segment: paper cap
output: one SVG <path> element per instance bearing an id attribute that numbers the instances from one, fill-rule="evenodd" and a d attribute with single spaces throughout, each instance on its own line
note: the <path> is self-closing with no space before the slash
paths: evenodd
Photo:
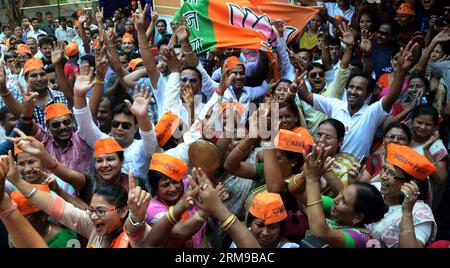
<path id="1" fill-rule="evenodd" d="M 135 41 L 133 35 L 129 33 L 125 33 L 122 38 L 122 40 L 130 40 L 134 43 Z"/>
<path id="2" fill-rule="evenodd" d="M 11 199 L 17 204 L 17 208 L 21 213 L 21 214 L 25 216 L 39 211 L 41 210 L 33 204 L 19 191 L 15 191 L 11 193 Z M 33 186 L 40 190 L 50 193 L 50 190 L 48 185 L 42 184 L 34 184 Z"/>
<path id="3" fill-rule="evenodd" d="M 23 44 L 18 44 L 16 47 L 16 53 L 19 54 L 32 54 L 30 49 L 27 45 Z"/>
<path id="4" fill-rule="evenodd" d="M 130 66 L 133 71 L 134 71 L 139 63 L 143 62 L 142 58 L 137 58 L 132 60 L 131 60 L 128 65 Z"/>
<path id="5" fill-rule="evenodd" d="M 157 137 L 158 143 L 160 146 L 164 146 L 168 141 L 172 135 L 176 130 L 179 124 L 180 120 L 177 115 L 174 114 L 170 112 L 165 112 L 162 116 L 158 122 L 155 127 L 155 132 Z"/>
<path id="6" fill-rule="evenodd" d="M 387 147 L 387 153 L 386 162 L 400 168 L 407 173 L 413 177 L 419 180 L 425 180 L 428 176 L 436 171 L 436 167 L 424 156 L 420 154 L 411 148 L 407 146 L 399 145 L 390 143 Z"/>
<path id="7" fill-rule="evenodd" d="M 78 47 L 78 43 L 76 42 L 72 42 L 68 44 L 65 49 L 65 53 L 67 57 L 72 57 L 78 54 L 79 52 Z"/>
<path id="8" fill-rule="evenodd" d="M 225 101 L 221 103 L 220 108 L 222 112 L 226 109 L 230 108 L 234 108 L 239 114 L 241 117 L 245 113 L 246 109 L 245 105 L 239 102 L 231 102 Z"/>
<path id="9" fill-rule="evenodd" d="M 264 221 L 264 224 L 268 225 L 274 223 L 279 222 L 287 218 L 287 213 L 284 206 L 281 196 L 277 193 L 258 193 L 254 198 L 250 207 L 249 212 L 255 217 Z"/>
<path id="10" fill-rule="evenodd" d="M 149 170 L 154 170 L 159 172 L 176 181 L 180 181 L 189 168 L 184 161 L 170 155 L 163 153 L 153 153 L 151 161 Z"/>
<path id="11" fill-rule="evenodd" d="M 44 67 L 43 63 L 41 59 L 35 58 L 34 57 L 27 60 L 24 65 L 24 74 L 28 73 L 30 71 L 38 69 L 44 69 Z"/>
<path id="12" fill-rule="evenodd" d="M 409 3 L 402 3 L 398 9 L 397 8 L 397 13 L 401 14 L 405 14 L 409 15 L 416 16 L 416 15 L 415 11 L 414 11 Z"/>
<path id="13" fill-rule="evenodd" d="M 45 112 L 45 121 L 47 121 L 57 117 L 66 116 L 64 115 L 72 114 L 72 113 L 68 108 L 68 107 L 61 103 L 55 103 L 46 107 Z"/>
<path id="14" fill-rule="evenodd" d="M 300 153 L 304 153 L 306 145 L 310 145 L 314 144 L 313 138 L 305 128 L 299 127 L 292 131 L 287 130 L 283 129 L 280 129 L 274 140 L 275 147 L 278 149 Z"/>
<path id="15" fill-rule="evenodd" d="M 231 56 L 226 59 L 227 61 L 226 71 L 227 71 L 231 70 L 234 66 L 239 65 L 245 65 L 235 56 Z"/>
<path id="16" fill-rule="evenodd" d="M 95 141 L 94 148 L 94 157 L 96 157 L 100 155 L 113 153 L 118 152 L 122 152 L 123 148 L 119 145 L 115 139 L 111 137 L 107 137 L 109 138 L 106 138 Z"/>

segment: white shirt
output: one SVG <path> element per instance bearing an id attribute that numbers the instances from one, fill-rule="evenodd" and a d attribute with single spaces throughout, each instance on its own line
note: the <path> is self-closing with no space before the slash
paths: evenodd
<path id="1" fill-rule="evenodd" d="M 36 39 L 37 40 L 38 35 L 43 34 L 47 36 L 47 33 L 45 31 L 37 29 L 39 30 L 35 32 L 33 29 L 29 31 L 26 36 L 28 38 L 32 37 Z"/>
<path id="2" fill-rule="evenodd" d="M 77 36 L 77 34 L 75 30 L 73 28 L 67 27 L 65 31 L 62 27 L 61 25 L 60 27 L 55 30 L 55 35 L 58 41 L 65 41 L 70 42 L 73 38 Z"/>
<path id="3" fill-rule="evenodd" d="M 331 3 L 327 2 L 322 4 L 327 8 L 327 14 L 331 17 L 335 18 L 336 16 L 340 16 L 348 20 L 349 24 L 351 23 L 352 17 L 355 11 L 355 7 L 352 5 L 350 5 L 348 10 L 344 12 L 340 9 L 337 3 Z M 331 35 L 332 33 L 333 25 L 330 24 L 330 28 L 329 31 Z"/>
<path id="4" fill-rule="evenodd" d="M 157 138 L 153 127 L 151 131 L 145 132 L 139 129 L 139 132 L 141 136 L 141 140 L 135 140 L 128 147 L 124 148 L 124 161 L 122 167 L 122 172 L 128 174 L 128 170 L 132 170 L 135 175 L 145 181 L 147 181 L 149 167 L 150 161 L 150 157 L 156 149 Z M 97 140 L 109 137 L 106 133 L 101 132 L 100 130 L 93 121 L 89 107 L 84 107 L 81 109 L 73 108 L 73 112 L 78 123 L 79 127 L 79 132 L 82 138 L 88 143 L 91 148 L 94 148 L 94 144 Z"/>
<path id="5" fill-rule="evenodd" d="M 150 87 L 156 102 L 158 113 L 158 120 L 159 120 L 164 112 L 163 109 L 164 93 L 168 78 L 160 74 L 157 84 L 156 90 L 153 86 L 150 80 L 150 78 L 146 77 L 140 78 L 137 82 L 138 87 L 140 87 L 143 83 L 146 87 Z"/>
<path id="6" fill-rule="evenodd" d="M 348 110 L 348 102 L 337 99 L 324 97 L 317 94 L 313 94 L 313 108 L 324 113 L 329 117 L 340 121 L 344 124 L 346 131 L 341 151 L 352 154 L 357 158 L 361 156 L 366 156 L 370 154 L 370 149 L 372 145 L 373 137 L 377 128 L 390 114 L 383 110 L 382 99 L 370 105 L 364 104 L 352 117 Z"/>

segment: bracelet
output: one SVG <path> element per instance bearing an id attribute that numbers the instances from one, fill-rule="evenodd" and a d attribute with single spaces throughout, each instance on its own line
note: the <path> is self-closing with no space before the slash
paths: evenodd
<path id="1" fill-rule="evenodd" d="M 231 214 L 219 227 L 220 229 L 225 230 L 226 226 L 227 228 L 228 226 L 231 222 L 237 218 L 234 214 Z"/>
<path id="2" fill-rule="evenodd" d="M 1 213 L 0 214 L 0 218 L 4 218 L 8 217 L 16 211 L 17 207 L 17 205 L 13 200 L 12 204 L 11 208 L 10 208 L 7 210 Z"/>
<path id="3" fill-rule="evenodd" d="M 37 191 L 37 188 L 35 187 L 34 186 L 30 193 L 26 196 L 27 199 L 31 198 Z"/>
<path id="4" fill-rule="evenodd" d="M 168 219 L 171 224 L 174 225 L 178 222 L 177 221 L 174 216 L 173 213 L 173 206 L 171 206 L 168 211 L 167 216 Z"/>
<path id="5" fill-rule="evenodd" d="M 291 95 L 295 95 L 295 93 L 291 91 L 291 88 L 288 89 L 288 94 Z"/>
<path id="6" fill-rule="evenodd" d="M 55 165 L 51 167 L 47 167 L 46 169 L 50 171 L 52 171 L 56 169 L 58 167 L 59 163 L 56 159 L 54 159 L 56 163 Z"/>
<path id="7" fill-rule="evenodd" d="M 296 181 L 296 180 L 300 174 L 299 174 L 295 176 L 293 180 L 293 183 L 297 186 L 299 190 L 303 190 L 304 191 L 306 187 L 305 188 L 305 184 L 301 185 Z"/>
<path id="8" fill-rule="evenodd" d="M 229 222 L 229 223 L 222 228 L 224 232 L 227 232 L 231 227 L 233 225 L 237 218 L 234 214 L 233 217 Z"/>
<path id="9" fill-rule="evenodd" d="M 145 220 L 140 221 L 136 222 L 133 221 L 132 216 L 131 218 L 132 213 L 133 212 L 129 211 L 128 219 L 129 219 L 131 224 L 136 227 L 139 227 L 144 225 L 145 221 Z"/>
<path id="10" fill-rule="evenodd" d="M 202 224 L 203 223 L 206 221 L 199 213 L 200 212 L 196 212 L 193 216 L 194 219 L 198 222 Z"/>
<path id="11" fill-rule="evenodd" d="M 4 98 L 11 94 L 11 91 L 8 90 L 8 92 L 0 95 L 2 96 L 0 97 Z"/>
<path id="12" fill-rule="evenodd" d="M 189 55 L 193 53 L 195 51 L 193 50 L 189 51 L 191 52 L 183 52 L 184 55 Z"/>
<path id="13" fill-rule="evenodd" d="M 96 80 L 96 83 L 100 85 L 103 85 L 104 84 L 104 80 Z"/>
<path id="14" fill-rule="evenodd" d="M 319 199 L 319 200 L 312 202 L 306 204 L 307 208 L 308 207 L 318 204 L 322 202 L 322 199 Z"/>

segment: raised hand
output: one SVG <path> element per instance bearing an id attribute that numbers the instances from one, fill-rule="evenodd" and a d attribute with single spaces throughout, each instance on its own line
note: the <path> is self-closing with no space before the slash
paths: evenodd
<path id="1" fill-rule="evenodd" d="M 104 13 L 104 9 L 103 7 L 99 8 L 101 7 L 97 7 L 96 18 L 97 23 L 99 24 L 103 23 Z"/>
<path id="2" fill-rule="evenodd" d="M 38 95 L 39 95 L 38 92 L 32 92 L 31 90 L 30 83 L 28 83 L 27 88 L 25 92 L 20 82 L 18 82 L 18 86 L 20 91 L 21 91 L 22 97 L 22 104 L 24 108 L 23 113 L 23 115 L 27 117 L 31 117 L 34 113 L 34 109 L 36 104 Z"/>
<path id="3" fill-rule="evenodd" d="M 19 183 L 20 178 L 14 158 L 13 158 L 11 150 L 9 150 L 8 153 L 8 171 L 6 175 L 7 180 L 15 185 L 18 181 Z"/>
<path id="4" fill-rule="evenodd" d="M 96 76 L 98 80 L 104 80 L 104 78 L 108 68 L 108 63 L 107 50 L 106 46 L 103 46 L 101 49 L 100 53 L 95 55 L 96 72 Z"/>
<path id="5" fill-rule="evenodd" d="M 152 11 L 151 14 L 151 18 L 152 22 L 156 23 L 156 22 L 158 19 L 158 12 L 156 11 Z"/>
<path id="6" fill-rule="evenodd" d="M 145 86 L 143 83 L 140 88 L 136 85 L 134 89 L 134 101 L 132 105 L 129 100 L 125 100 L 125 102 L 133 115 L 134 115 L 138 118 L 143 117 L 147 117 L 148 111 L 148 105 L 151 98 L 150 88 Z"/>
<path id="7" fill-rule="evenodd" d="M 272 26 L 273 25 L 275 29 L 278 34 L 278 36 L 282 38 L 284 35 L 284 30 L 285 30 L 283 22 L 279 21 L 280 20 L 276 20 L 272 22 Z"/>
<path id="8" fill-rule="evenodd" d="M 51 58 L 52 64 L 56 65 L 58 64 L 62 64 L 63 60 L 64 52 L 64 42 L 60 41 L 56 42 L 54 42 L 53 49 L 51 54 Z"/>
<path id="9" fill-rule="evenodd" d="M 128 199 L 127 204 L 130 211 L 130 216 L 134 222 L 140 222 L 145 220 L 146 212 L 150 202 L 151 195 L 140 187 L 141 186 L 136 186 L 136 179 L 132 172 L 133 171 L 129 171 L 128 182 Z"/>
<path id="10" fill-rule="evenodd" d="M 75 96 L 84 97 L 89 90 L 94 86 L 95 82 L 93 78 L 94 78 L 94 68 L 85 63 L 86 64 L 82 64 L 78 71 L 76 73 L 76 79 L 74 85 L 74 92 Z"/>
<path id="11" fill-rule="evenodd" d="M 311 153 L 307 154 L 304 151 L 303 155 L 305 160 L 303 171 L 307 179 L 307 180 L 318 181 L 326 172 L 331 166 L 333 162 L 333 159 L 327 155 L 327 151 L 324 145 L 320 146 L 320 147 L 315 145 L 311 145 L 312 149 Z"/>
<path id="12" fill-rule="evenodd" d="M 407 44 L 406 48 L 400 48 L 400 54 L 396 61 L 398 61 L 397 65 L 399 69 L 407 72 L 408 71 L 415 65 L 418 60 L 418 57 L 414 56 L 414 51 L 418 48 L 419 44 L 418 43 L 414 43 L 411 41 Z"/>
<path id="13" fill-rule="evenodd" d="M 139 0 L 138 3 L 138 8 L 136 12 L 132 16 L 133 23 L 135 24 L 135 28 L 138 30 L 145 30 L 145 26 L 146 16 L 148 8 L 148 4 L 145 5 L 144 9 L 142 9 L 142 6 Z"/>
<path id="14" fill-rule="evenodd" d="M 192 85 L 188 84 L 182 89 L 181 90 L 180 94 L 183 101 L 191 107 L 193 107 L 194 103 L 194 94 L 193 90 Z"/>
<path id="15" fill-rule="evenodd" d="M 437 141 L 440 137 L 439 131 L 437 130 L 436 130 L 425 143 L 423 146 L 424 149 L 429 149 L 432 144 Z"/>
<path id="16" fill-rule="evenodd" d="M 407 182 L 402 185 L 401 187 L 401 191 L 404 195 L 405 196 L 404 200 L 402 204 L 402 210 L 405 211 L 412 211 L 414 206 L 414 205 L 418 199 L 419 195 L 420 195 L 419 188 L 415 182 L 411 181 L 412 182 Z"/>
<path id="17" fill-rule="evenodd" d="M 362 38 L 359 44 L 359 47 L 362 53 L 365 54 L 370 54 L 371 52 L 372 46 L 372 42 L 370 39 L 370 35 L 368 31 L 369 30 L 362 30 Z"/>
<path id="18" fill-rule="evenodd" d="M 202 210 L 206 212 L 206 213 L 215 217 L 218 210 L 222 207 L 225 207 L 220 197 L 219 192 L 213 185 L 209 178 L 208 178 L 200 168 L 194 168 L 192 171 L 192 177 L 190 177 L 190 184 L 194 191 L 197 190 L 198 192 L 198 197 L 196 201 L 196 205 Z"/>
<path id="19" fill-rule="evenodd" d="M 182 16 L 180 14 L 178 18 L 179 24 L 176 26 L 178 26 L 175 32 L 174 32 L 179 40 L 182 41 L 186 41 L 189 39 L 190 33 L 186 27 L 186 21 L 184 17 L 180 17 Z"/>
<path id="20" fill-rule="evenodd" d="M 5 68 L 2 64 L 0 67 L 0 93 L 4 94 L 5 93 L 8 91 L 6 84 L 6 77 Z"/>
<path id="21" fill-rule="evenodd" d="M 33 137 L 29 136 L 28 136 L 23 132 L 20 130 L 14 127 L 14 131 L 20 136 L 15 138 L 7 137 L 4 138 L 16 144 L 17 147 L 23 151 L 42 159 L 43 158 L 43 154 L 47 153 L 46 152 L 44 145 Z"/>
<path id="22" fill-rule="evenodd" d="M 226 67 L 228 64 L 228 59 L 227 59 L 223 62 L 222 69 L 222 73 L 219 86 L 216 92 L 220 95 L 223 96 L 224 93 L 231 84 L 235 78 L 236 76 L 234 73 L 228 76 L 228 70 L 227 72 Z"/>
<path id="23" fill-rule="evenodd" d="M 87 17 L 86 12 L 85 10 L 82 10 L 82 14 L 78 17 L 79 23 L 84 25 L 83 23 L 87 21 Z"/>
<path id="24" fill-rule="evenodd" d="M 350 26 L 349 26 L 345 23 L 339 24 L 339 27 L 340 32 L 341 30 L 342 36 L 343 37 L 339 37 L 341 41 L 347 45 L 348 46 L 350 46 L 354 44 L 354 39 L 355 39 L 353 31 Z"/>
<path id="25" fill-rule="evenodd" d="M 450 40 L 450 27 L 447 26 L 433 38 L 433 42 L 439 43 L 442 42 L 446 42 Z"/>
<path id="26" fill-rule="evenodd" d="M 179 72 L 181 65 L 181 64 L 175 53 L 174 49 L 172 48 L 164 48 L 161 53 L 165 61 L 169 68 L 172 72 Z"/>
<path id="27" fill-rule="evenodd" d="M 40 169 L 38 168 L 34 168 L 34 172 L 35 170 L 39 175 L 39 177 L 43 178 L 47 178 L 45 179 L 44 179 L 43 184 L 47 184 L 52 191 L 56 193 L 60 192 L 60 188 L 58 184 L 55 176 L 47 174 Z"/>

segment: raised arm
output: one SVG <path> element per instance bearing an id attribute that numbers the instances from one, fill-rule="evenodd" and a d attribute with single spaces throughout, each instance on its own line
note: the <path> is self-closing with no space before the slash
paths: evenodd
<path id="1" fill-rule="evenodd" d="M 90 38 L 87 37 L 85 31 L 84 23 L 86 22 L 87 18 L 86 11 L 82 11 L 82 15 L 79 16 L 79 26 L 77 30 L 77 32 L 81 39 L 82 40 L 84 49 L 86 54 L 90 54 Z"/>
<path id="2" fill-rule="evenodd" d="M 185 60 L 188 66 L 195 67 L 199 64 L 199 61 L 197 55 L 195 51 L 193 51 L 192 47 L 189 41 L 190 32 L 188 30 L 186 26 L 186 22 L 185 18 L 181 18 L 181 14 L 178 18 L 180 24 L 178 26 L 176 32 L 173 34 L 176 35 L 181 44 L 182 49 L 183 53 L 185 56 Z"/>
<path id="3" fill-rule="evenodd" d="M 369 74 L 373 72 L 373 68 L 374 68 L 372 61 L 372 42 L 370 38 L 370 33 L 366 30 L 362 30 L 362 38 L 359 44 L 359 47 L 362 53 L 363 59 L 362 58 L 364 72 L 369 73 Z"/>
<path id="4" fill-rule="evenodd" d="M 438 34 L 433 38 L 423 54 L 422 55 L 418 63 L 416 64 L 415 69 L 417 72 L 422 73 L 426 68 L 429 59 L 432 52 L 438 43 L 444 42 L 448 42 L 450 39 L 450 28 L 446 28 Z"/>
<path id="5" fill-rule="evenodd" d="M 95 52 L 96 76 L 96 82 L 92 93 L 89 99 L 89 106 L 91 113 L 93 121 L 97 123 L 97 114 L 100 100 L 103 95 L 104 81 L 106 72 L 108 68 L 107 50 L 105 46 L 103 46 L 100 52 L 96 51 Z"/>
<path id="6" fill-rule="evenodd" d="M 14 116 L 16 118 L 20 118 L 21 115 L 23 111 L 23 107 L 22 106 L 15 98 L 8 89 L 6 85 L 6 76 L 5 69 L 4 65 L 0 65 L 0 94 L 6 105 L 11 112 Z"/>
<path id="7" fill-rule="evenodd" d="M 418 198 L 419 192 L 419 188 L 416 183 L 412 181 L 403 184 L 400 191 L 404 194 L 405 198 L 402 204 L 402 216 L 400 225 L 399 240 L 399 248 L 423 248 L 424 244 L 419 240 L 418 240 L 416 236 L 414 223 L 413 208 Z"/>
<path id="8" fill-rule="evenodd" d="M 143 11 L 140 2 L 138 2 L 138 11 L 132 16 L 138 36 L 138 40 L 139 50 L 148 76 L 153 87 L 153 89 L 157 89 L 158 80 L 159 80 L 161 73 L 156 67 L 155 59 L 153 54 L 151 50 L 152 44 L 151 38 L 147 36 L 145 32 L 145 18 L 147 13 L 148 5 L 146 4 Z M 154 19 L 154 12 L 152 12 L 152 21 L 149 30 L 150 28 L 154 29 L 154 25 L 157 19 L 157 13 Z"/>
<path id="9" fill-rule="evenodd" d="M 398 59 L 398 69 L 395 75 L 394 80 L 392 83 L 390 91 L 388 95 L 382 98 L 382 105 L 385 112 L 390 112 L 392 106 L 400 94 L 403 82 L 408 72 L 413 66 L 417 61 L 413 54 L 415 49 L 418 47 L 418 43 L 413 44 L 411 40 L 404 50 L 402 47 Z"/>
<path id="10" fill-rule="evenodd" d="M 96 18 L 97 23 L 98 27 L 99 33 L 102 33 L 104 28 L 103 22 L 104 14 L 104 8 L 102 7 L 97 7 Z"/>
<path id="11" fill-rule="evenodd" d="M 64 42 L 60 41 L 59 42 L 55 42 L 53 46 L 53 50 L 51 56 L 52 64 L 54 65 L 55 69 L 56 76 L 59 88 L 59 90 L 63 92 L 64 96 L 68 101 L 70 108 L 74 105 L 74 94 L 73 89 L 64 73 L 63 56 L 64 58 Z"/>

